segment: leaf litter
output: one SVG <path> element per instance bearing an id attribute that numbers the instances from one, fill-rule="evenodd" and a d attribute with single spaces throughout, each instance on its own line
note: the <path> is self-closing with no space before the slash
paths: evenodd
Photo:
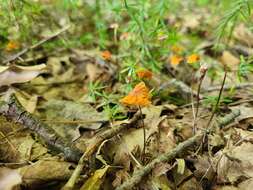
<path id="1" fill-rule="evenodd" d="M 0 180 L 0 189 L 9 190 L 14 188 L 39 189 L 47 188 L 56 189 L 64 188 L 73 183 L 71 189 L 123 189 L 124 185 L 134 185 L 136 189 L 164 190 L 177 189 L 181 190 L 192 189 L 237 189 L 248 190 L 252 185 L 253 172 L 252 104 L 251 88 L 236 88 L 235 84 L 240 84 L 236 78 L 238 67 L 242 64 L 241 51 L 248 56 L 253 54 L 246 49 L 252 45 L 252 32 L 243 23 L 236 26 L 232 36 L 232 43 L 222 49 L 213 49 L 214 43 L 210 35 L 210 13 L 199 7 L 199 12 L 191 12 L 184 8 L 181 15 L 168 15 L 168 21 L 180 28 L 179 33 L 183 38 L 180 43 L 167 48 L 166 55 L 155 57 L 165 64 L 159 72 L 153 68 L 146 68 L 143 58 L 135 54 L 138 64 L 126 63 L 127 67 L 123 66 L 125 50 L 135 38 L 135 33 L 121 31 L 121 24 L 110 25 L 107 30 L 113 30 L 115 43 L 101 49 L 92 47 L 66 49 L 59 53 L 42 53 L 45 59 L 43 63 L 27 64 L 25 60 L 0 67 L 0 84 L 2 93 L 0 107 L 1 116 L 0 123 L 0 153 L 1 157 Z M 67 142 L 68 148 L 77 148 L 83 155 L 78 163 L 64 157 L 65 152 L 57 150 L 55 142 L 60 139 Z M 165 156 L 177 149 L 181 143 L 196 135 L 193 129 L 196 120 L 197 131 L 204 136 L 183 151 L 176 154 L 164 162 Z M 210 87 L 220 86 L 223 73 L 228 71 L 226 84 L 232 87 L 224 90 L 217 109 L 213 109 L 218 97 L 217 91 L 204 91 Z M 200 91 L 200 101 L 197 117 L 195 119 L 198 84 L 201 71 L 197 70 L 204 64 L 207 64 L 207 72 Z M 15 102 L 5 102 L 12 92 L 24 110 L 14 120 L 12 106 Z M 41 123 L 46 123 L 52 133 L 48 135 L 54 139 L 48 143 L 39 130 L 32 130 L 32 127 L 40 129 Z M 19 42 L 10 41 L 5 48 L 7 54 L 22 47 Z M 31 117 L 37 118 L 31 128 L 25 126 Z M 161 42 L 168 38 L 162 31 L 158 36 Z M 25 58 L 37 61 L 30 52 Z M 244 74 L 243 78 L 250 83 L 252 77 Z M 82 167 L 77 176 L 72 178 L 79 167 Z M 149 169 L 149 164 L 158 159 Z M 233 106 L 239 100 L 245 101 Z M 237 110 L 241 111 L 237 114 L 232 114 Z M 7 104 L 11 108 L 6 111 Z M 227 116 L 233 117 L 226 121 Z M 47 32 L 45 28 L 41 35 Z M 145 51 L 149 53 L 148 45 Z M 39 55 L 41 50 L 35 50 Z M 144 155 L 143 150 L 146 145 L 146 150 Z M 140 110 L 137 106 L 143 106 Z M 210 120 L 214 112 L 214 118 Z"/>

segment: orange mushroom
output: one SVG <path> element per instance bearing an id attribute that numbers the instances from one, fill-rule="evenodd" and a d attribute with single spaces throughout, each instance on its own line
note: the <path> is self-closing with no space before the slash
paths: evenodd
<path id="1" fill-rule="evenodd" d="M 145 69 L 146 70 L 143 69 L 138 71 L 137 70 L 137 74 L 138 78 L 143 79 L 151 79 L 153 75 L 154 74 L 150 71 Z"/>
<path id="2" fill-rule="evenodd" d="M 127 105 L 138 106 L 146 106 L 151 104 L 149 92 L 149 90 L 146 86 L 144 82 L 140 82 L 140 83 L 136 85 L 132 91 L 126 96 L 120 100 L 120 102 Z"/>
<path id="3" fill-rule="evenodd" d="M 200 60 L 200 59 L 199 55 L 195 54 L 192 54 L 188 56 L 187 59 L 187 63 L 191 63 L 189 64 L 194 63 Z"/>

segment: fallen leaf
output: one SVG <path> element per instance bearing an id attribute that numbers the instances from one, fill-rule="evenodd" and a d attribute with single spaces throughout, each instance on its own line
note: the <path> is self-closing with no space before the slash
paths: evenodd
<path id="1" fill-rule="evenodd" d="M 247 46 L 252 47 L 253 45 L 253 34 L 250 29 L 245 26 L 245 24 L 239 24 L 235 29 L 233 35 L 234 33 L 234 37 L 239 41 Z"/>
<path id="2" fill-rule="evenodd" d="M 77 102 L 62 100 L 58 100 L 52 99 L 47 102 L 44 106 L 46 110 L 46 114 L 47 122 L 51 124 L 54 129 L 62 136 L 72 141 L 76 140 L 80 135 L 79 129 L 95 130 L 100 128 L 104 122 L 109 120 L 103 112 L 97 112 L 95 108 L 94 108 L 88 104 Z"/>
<path id="3" fill-rule="evenodd" d="M 228 68 L 232 70 L 236 70 L 240 62 L 240 60 L 231 53 L 228 51 L 223 51 L 222 56 L 220 58 L 221 63 L 228 67 Z"/>
<path id="4" fill-rule="evenodd" d="M 239 179 L 243 177 L 245 178 L 249 178 L 253 177 L 253 147 L 251 143 L 243 143 L 239 146 L 232 146 L 227 149 L 224 150 L 225 154 L 220 151 L 216 154 L 216 157 L 221 157 L 219 160 L 217 173 L 219 182 L 226 183 L 226 182 L 230 183 L 234 183 L 235 182 Z"/>
<path id="5" fill-rule="evenodd" d="M 23 182 L 25 184 L 28 186 L 32 186 L 35 189 L 39 187 L 41 188 L 42 185 L 45 185 L 50 182 L 68 180 L 71 175 L 73 171 L 73 169 L 71 169 L 72 165 L 72 164 L 67 162 L 55 160 L 39 160 L 31 165 L 25 166 L 21 168 L 18 169 L 19 174 L 22 176 Z"/>
<path id="6" fill-rule="evenodd" d="M 36 109 L 38 98 L 38 96 L 37 95 L 33 95 L 28 97 L 23 95 L 22 93 L 17 91 L 16 93 L 15 91 L 15 95 L 21 104 L 25 109 L 27 111 L 30 113 L 34 113 Z"/>
<path id="7" fill-rule="evenodd" d="M 31 66 L 25 66 L 27 67 L 21 66 L 16 66 L 2 67 L 0 70 L 0 86 L 10 85 L 16 83 L 24 83 L 30 81 L 39 75 L 43 70 L 46 66 L 45 64 L 39 64 L 41 65 Z"/>
<path id="8" fill-rule="evenodd" d="M 177 172 L 180 174 L 184 174 L 185 167 L 185 163 L 184 159 L 176 159 L 177 163 Z"/>
<path id="9" fill-rule="evenodd" d="M 94 174 L 90 177 L 80 189 L 81 190 L 100 190 L 100 188 L 103 182 L 103 179 L 109 167 L 108 165 L 104 167 L 104 168 L 96 170 Z"/>
<path id="10" fill-rule="evenodd" d="M 22 180 L 22 176 L 16 171 L 18 170 L 10 169 L 5 167 L 1 167 L 0 170 L 0 189 L 3 190 L 13 190 L 13 188 L 20 184 L 21 184 Z"/>
<path id="11" fill-rule="evenodd" d="M 249 178 L 251 179 L 248 179 L 242 182 L 238 185 L 238 188 L 241 190 L 252 190 L 253 182 L 253 178 Z"/>

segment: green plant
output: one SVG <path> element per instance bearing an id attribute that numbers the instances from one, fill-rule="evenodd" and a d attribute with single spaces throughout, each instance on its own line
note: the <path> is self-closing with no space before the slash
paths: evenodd
<path id="1" fill-rule="evenodd" d="M 105 87 L 106 86 L 102 86 L 100 82 L 96 81 L 97 82 L 89 82 L 88 87 L 88 98 L 89 96 L 92 100 L 93 101 L 95 102 L 96 101 L 98 97 L 105 97 L 105 95 L 102 91 Z"/>
<path id="2" fill-rule="evenodd" d="M 105 104 L 107 105 L 103 106 L 104 112 L 107 117 L 109 121 L 121 120 L 127 118 L 125 117 L 127 116 L 123 115 L 123 111 L 122 107 L 121 107 L 118 105 L 113 105 L 113 106 L 109 104 Z"/>
<path id="3" fill-rule="evenodd" d="M 220 21 L 216 29 L 216 33 L 217 44 L 219 43 L 221 39 L 226 35 L 224 34 L 228 34 L 228 39 L 230 39 L 234 28 L 238 20 L 241 18 L 247 21 L 250 18 L 251 12 L 252 1 L 248 0 L 236 0 L 233 4 L 231 8 L 225 13 L 223 17 Z"/>
<path id="4" fill-rule="evenodd" d="M 218 98 L 218 96 L 206 96 L 204 100 L 203 99 L 203 103 L 204 105 L 210 107 L 208 106 L 214 107 L 217 102 Z M 222 103 L 227 104 L 231 103 L 234 101 L 230 98 L 232 97 L 224 97 L 222 96 L 220 100 L 220 104 Z"/>
<path id="5" fill-rule="evenodd" d="M 240 63 L 238 67 L 237 76 L 240 82 L 242 81 L 242 78 L 247 78 L 247 76 L 248 74 L 253 72 L 253 67 L 252 60 L 253 62 L 253 57 L 247 60 L 244 60 L 246 59 L 242 56 L 240 56 Z"/>

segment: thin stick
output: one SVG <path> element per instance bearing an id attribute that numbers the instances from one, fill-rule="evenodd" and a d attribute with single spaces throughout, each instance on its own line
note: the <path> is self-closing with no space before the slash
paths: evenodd
<path id="1" fill-rule="evenodd" d="M 22 50 L 16 54 L 7 59 L 2 62 L 2 64 L 6 64 L 15 60 L 27 53 L 29 51 L 37 48 L 43 44 L 44 43 L 56 37 L 70 28 L 70 25 L 67 25 L 67 26 L 58 31 L 54 34 L 44 39 L 43 39 L 37 43 L 33 45 Z"/>
<path id="2" fill-rule="evenodd" d="M 139 106 L 140 113 L 141 115 L 141 119 L 143 130 L 143 147 L 142 158 L 143 164 L 145 159 L 146 145 L 146 134 L 144 121 L 142 116 L 143 116 L 141 107 Z"/>
<path id="3" fill-rule="evenodd" d="M 197 92 L 197 97 L 196 110 L 193 123 L 193 134 L 197 133 L 196 132 L 196 130 L 197 122 L 196 122 L 198 114 L 199 108 L 200 96 L 200 92 L 203 80 L 205 76 L 206 72 L 206 71 L 202 73 L 200 79 Z"/>
<path id="4" fill-rule="evenodd" d="M 231 85 L 224 85 L 223 90 L 238 89 L 242 89 L 246 88 L 251 87 L 253 86 L 253 83 L 239 83 L 241 84 Z M 221 86 L 212 86 L 210 87 L 205 89 L 201 92 L 209 92 L 216 91 L 220 90 Z"/>
<path id="5" fill-rule="evenodd" d="M 225 72 L 221 87 L 219 93 L 217 101 L 215 106 L 212 112 L 212 114 L 209 120 L 207 125 L 207 129 L 208 129 L 212 121 L 216 111 L 219 105 L 221 97 L 223 90 L 227 75 L 227 71 L 225 68 Z"/>

